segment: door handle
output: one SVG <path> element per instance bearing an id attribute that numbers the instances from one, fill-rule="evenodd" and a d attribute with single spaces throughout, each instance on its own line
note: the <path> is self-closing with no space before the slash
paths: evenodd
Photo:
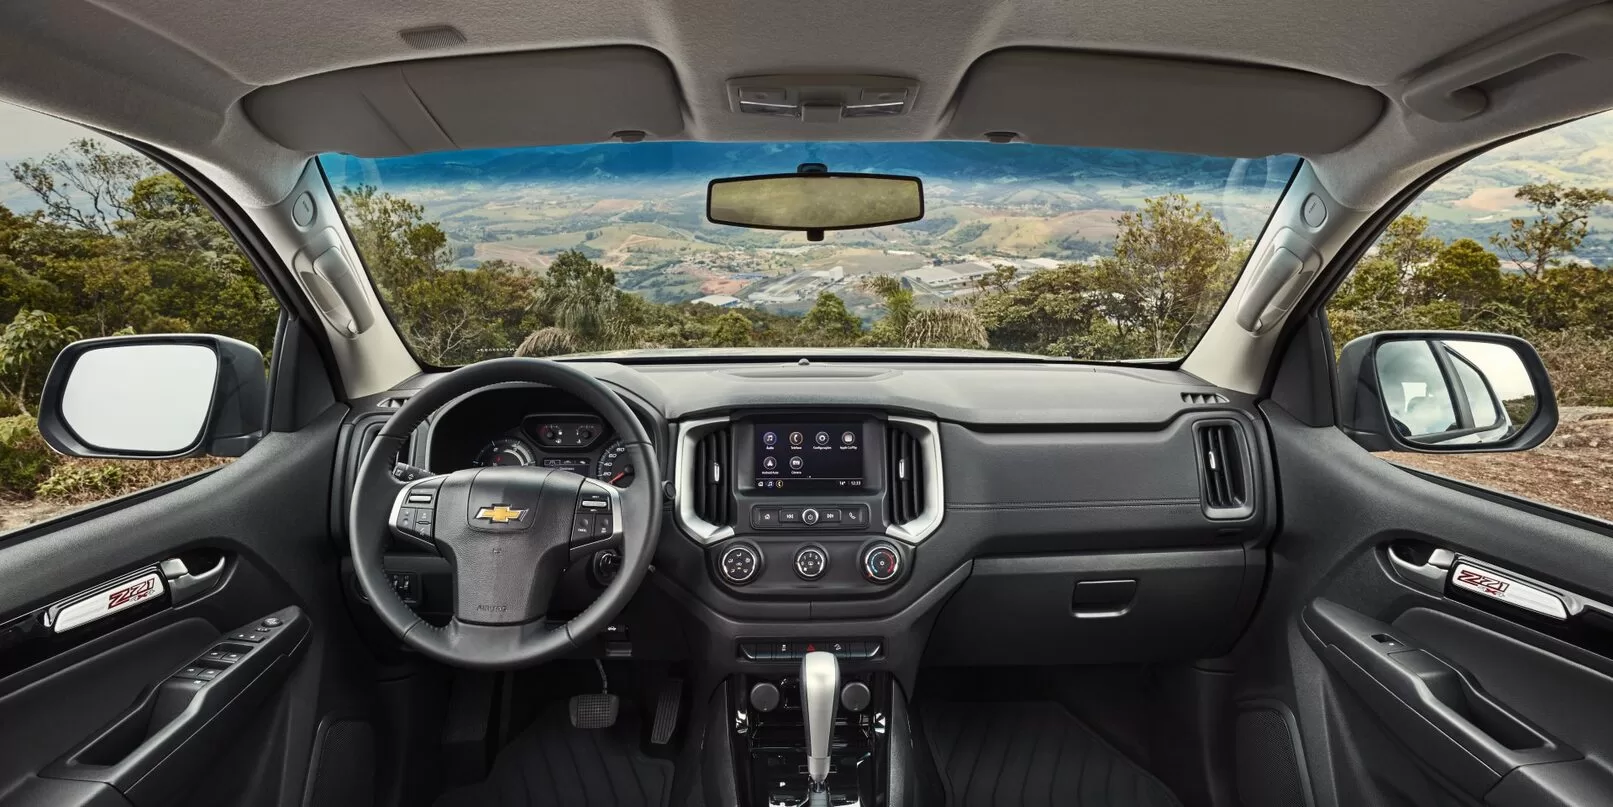
<path id="1" fill-rule="evenodd" d="M 170 592 L 171 604 L 176 605 L 194 598 L 212 589 L 221 577 L 226 564 L 226 558 L 220 553 L 212 566 L 198 573 L 191 573 L 183 560 L 176 558 L 161 561 L 159 567 L 168 584 Z"/>
<path id="2" fill-rule="evenodd" d="M 1435 548 L 1420 562 L 1413 558 L 1403 557 L 1401 549 L 1411 549 L 1408 545 L 1396 543 L 1387 547 L 1386 552 L 1391 564 L 1400 576 L 1408 582 L 1436 594 L 1443 594 L 1446 580 L 1456 560 L 1456 554 L 1449 549 Z"/>

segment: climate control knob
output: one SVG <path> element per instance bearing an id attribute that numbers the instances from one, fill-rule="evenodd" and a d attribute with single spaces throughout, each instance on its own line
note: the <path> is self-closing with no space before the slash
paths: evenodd
<path id="1" fill-rule="evenodd" d="M 752 581 L 760 572 L 762 561 L 761 554 L 753 545 L 740 543 L 731 546 L 724 550 L 719 558 L 718 569 L 724 580 L 735 585 L 743 585 Z"/>
<path id="2" fill-rule="evenodd" d="M 886 583 L 895 579 L 900 574 L 901 556 L 894 546 L 881 542 L 871 546 L 864 552 L 862 560 L 863 574 L 869 580 L 876 583 Z"/>
<path id="3" fill-rule="evenodd" d="M 828 559 L 826 551 L 817 545 L 808 545 L 803 547 L 796 553 L 794 561 L 795 571 L 803 580 L 814 580 L 822 576 L 827 571 Z"/>

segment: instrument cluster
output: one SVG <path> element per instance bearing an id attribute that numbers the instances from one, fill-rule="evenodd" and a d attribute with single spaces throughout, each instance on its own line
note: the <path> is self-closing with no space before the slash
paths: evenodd
<path id="1" fill-rule="evenodd" d="M 477 467 L 500 466 L 536 466 L 569 470 L 579 474 L 591 476 L 619 487 L 631 485 L 635 469 L 625 458 L 625 449 L 620 439 L 606 439 L 612 430 L 599 417 L 584 415 L 544 415 L 527 416 L 516 430 L 488 442 L 478 453 L 471 464 Z"/>
<path id="2" fill-rule="evenodd" d="M 608 423 L 578 398 L 550 388 L 513 387 L 484 390 L 444 409 L 431 427 L 427 467 L 440 474 L 470 467 L 511 466 L 534 466 L 567 470 L 626 488 L 636 475 L 622 441 Z"/>

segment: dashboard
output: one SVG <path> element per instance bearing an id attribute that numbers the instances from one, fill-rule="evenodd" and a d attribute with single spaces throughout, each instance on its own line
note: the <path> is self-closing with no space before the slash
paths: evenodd
<path id="1" fill-rule="evenodd" d="M 795 639 L 848 639 L 876 647 L 869 664 L 943 664 L 1092 663 L 1214 657 L 1228 648 L 1256 602 L 1277 512 L 1263 415 L 1250 397 L 1212 387 L 1178 370 L 1122 366 L 902 362 L 576 363 L 621 394 L 652 437 L 665 481 L 665 516 L 653 569 L 620 627 L 631 634 L 634 658 L 698 657 L 738 670 L 771 663 L 757 653 L 792 652 Z M 417 432 L 409 456 L 432 472 L 511 464 L 565 468 L 626 487 L 638 470 L 623 465 L 617 434 L 581 400 L 549 387 L 514 385 L 484 388 L 446 405 Z M 615 561 L 604 551 L 568 570 L 556 608 L 563 614 L 583 609 L 612 575 Z M 453 595 L 441 561 L 399 546 L 387 561 L 416 580 L 425 612 Z M 433 382 L 430 374 L 360 404 L 354 425 L 381 423 L 389 414 L 382 404 Z"/>

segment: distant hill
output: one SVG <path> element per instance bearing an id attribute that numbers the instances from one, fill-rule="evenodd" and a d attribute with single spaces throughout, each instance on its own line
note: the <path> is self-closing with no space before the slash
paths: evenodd
<path id="1" fill-rule="evenodd" d="M 1488 246 L 1491 235 L 1507 231 L 1510 217 L 1530 217 L 1534 212 L 1514 196 L 1515 189 L 1524 184 L 1554 181 L 1570 186 L 1613 189 L 1613 113 L 1604 113 L 1551 129 L 1496 148 L 1477 157 L 1440 180 L 1410 207 L 1408 213 L 1430 217 L 1432 233 L 1446 239 L 1472 238 Z M 1613 209 L 1605 209 L 1591 220 L 1592 231 L 1578 256 L 1604 266 L 1613 263 Z"/>

